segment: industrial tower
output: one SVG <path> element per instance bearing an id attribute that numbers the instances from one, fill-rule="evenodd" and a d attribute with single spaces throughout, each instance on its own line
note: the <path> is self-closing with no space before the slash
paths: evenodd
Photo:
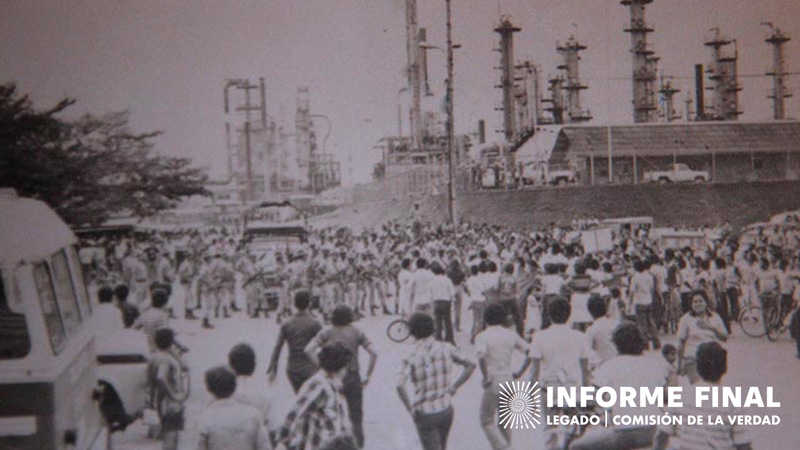
<path id="1" fill-rule="evenodd" d="M 510 18 L 506 16 L 501 16 L 499 25 L 494 31 L 500 34 L 500 43 L 501 63 L 500 67 L 501 73 L 501 83 L 499 87 L 502 89 L 502 104 L 504 131 L 505 138 L 507 142 L 511 143 L 515 142 L 518 135 L 518 130 L 516 126 L 515 100 L 516 96 L 514 81 L 514 57 L 513 34 L 522 30 L 521 28 L 515 27 L 511 22 Z"/>
<path id="2" fill-rule="evenodd" d="M 765 74 L 773 76 L 773 92 L 767 97 L 773 99 L 773 114 L 775 120 L 783 120 L 785 117 L 785 112 L 784 99 L 793 95 L 787 91 L 784 78 L 786 74 L 783 47 L 791 38 L 784 33 L 778 28 L 774 27 L 772 23 L 764 23 L 772 29 L 772 35 L 765 41 L 773 47 L 773 68 Z"/>
<path id="3" fill-rule="evenodd" d="M 655 103 L 654 84 L 656 78 L 656 73 L 653 69 L 657 61 L 652 56 L 654 52 L 648 49 L 647 40 L 647 35 L 655 30 L 648 27 L 645 17 L 645 6 L 654 0 L 623 0 L 619 3 L 630 8 L 630 26 L 623 31 L 631 34 L 631 50 L 633 61 L 633 82 L 632 86 L 633 96 L 633 118 L 636 123 L 654 122 L 657 107 Z"/>
<path id="4" fill-rule="evenodd" d="M 666 79 L 662 74 L 660 82 L 661 86 L 658 93 L 661 95 L 661 106 L 662 108 L 661 113 L 662 117 L 665 122 L 671 122 L 682 117 L 679 112 L 678 114 L 675 109 L 674 96 L 681 91 L 680 90 L 672 86 L 672 82 L 668 79 Z"/>
<path id="5" fill-rule="evenodd" d="M 579 74 L 579 65 L 580 57 L 579 53 L 587 48 L 579 42 L 574 36 L 570 36 L 565 45 L 557 45 L 558 52 L 563 56 L 564 60 L 563 64 L 557 67 L 565 72 L 566 83 L 563 87 L 567 94 L 566 104 L 568 121 L 571 123 L 580 123 L 589 121 L 592 117 L 589 112 L 581 109 L 580 95 L 580 91 L 587 89 L 586 85 L 581 84 Z"/>
<path id="6" fill-rule="evenodd" d="M 532 61 L 524 61 L 523 63 L 515 65 L 516 73 L 514 80 L 517 87 L 517 95 L 516 93 L 517 104 L 516 108 L 518 117 L 519 131 L 522 136 L 529 134 L 535 129 L 536 125 L 542 122 L 540 100 L 541 102 L 538 69 Z"/>
<path id="7" fill-rule="evenodd" d="M 708 70 L 709 76 L 714 85 L 709 89 L 714 91 L 713 119 L 726 121 L 737 120 L 741 112 L 739 108 L 739 92 L 741 88 L 738 82 L 737 64 L 738 58 L 738 51 L 736 47 L 736 41 L 722 36 L 718 28 L 713 28 L 714 34 L 704 45 L 711 48 L 713 60 Z M 735 45 L 732 53 L 722 50 L 731 44 Z"/>
<path id="8" fill-rule="evenodd" d="M 549 79 L 549 83 L 548 90 L 550 94 L 550 97 L 541 101 L 551 105 L 543 109 L 552 113 L 552 124 L 564 124 L 564 106 L 563 89 L 564 79 L 562 75 L 558 75 Z"/>
<path id="9" fill-rule="evenodd" d="M 313 123 L 311 118 L 310 107 L 309 88 L 306 86 L 297 87 L 297 101 L 295 119 L 296 156 L 301 178 L 301 188 L 311 187 L 312 181 L 314 178 L 312 161 L 315 161 L 317 150 L 316 135 L 313 128 Z"/>

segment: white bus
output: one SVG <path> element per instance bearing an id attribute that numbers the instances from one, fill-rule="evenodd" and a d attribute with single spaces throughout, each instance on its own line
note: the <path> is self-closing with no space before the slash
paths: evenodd
<path id="1" fill-rule="evenodd" d="M 17 197 L 13 190 L 0 188 L 0 339 L 0 449 L 29 450 L 51 449 L 60 450 L 84 450 L 106 448 L 107 427 L 99 407 L 102 397 L 98 382 L 98 365 L 92 322 L 92 304 L 82 275 L 76 247 L 77 240 L 68 226 L 44 202 Z M 147 362 L 138 355 L 136 364 L 131 364 L 122 370 L 135 374 L 128 383 L 131 391 L 138 390 Z M 116 381 L 109 380 L 105 383 L 118 391 L 117 397 L 129 399 L 128 406 L 140 403 L 134 396 L 122 394 L 129 389 L 116 386 Z M 117 363 L 121 360 L 111 355 L 111 361 Z"/>

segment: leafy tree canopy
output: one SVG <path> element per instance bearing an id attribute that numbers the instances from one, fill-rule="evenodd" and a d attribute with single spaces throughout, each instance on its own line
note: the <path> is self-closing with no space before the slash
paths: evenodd
<path id="1" fill-rule="evenodd" d="M 27 96 L 20 94 L 14 84 L 0 85 L 0 187 L 13 187 L 23 196 L 44 200 L 72 225 L 99 224 L 114 213 L 127 213 L 143 217 L 173 206 L 183 197 L 194 195 L 209 195 L 204 186 L 208 176 L 204 170 L 192 167 L 190 159 L 161 156 L 153 151 L 155 139 L 161 132 L 135 133 L 129 129 L 129 115 L 126 111 L 99 116 L 87 115 L 69 122 L 58 117 L 59 113 L 74 104 L 74 100 L 66 98 L 48 110 L 36 110 Z"/>

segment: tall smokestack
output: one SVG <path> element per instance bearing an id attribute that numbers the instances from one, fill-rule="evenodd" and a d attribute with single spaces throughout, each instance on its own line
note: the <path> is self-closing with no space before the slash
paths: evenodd
<path id="1" fill-rule="evenodd" d="M 657 107 L 654 100 L 654 83 L 656 79 L 656 72 L 652 71 L 653 65 L 652 56 L 654 52 L 649 49 L 647 43 L 647 35 L 655 31 L 647 25 L 645 14 L 645 6 L 654 0 L 621 0 L 621 4 L 630 8 L 630 26 L 623 31 L 631 34 L 631 51 L 633 58 L 632 76 L 633 80 L 632 86 L 633 96 L 633 110 L 634 122 L 638 123 L 653 122 Z"/>
<path id="2" fill-rule="evenodd" d="M 483 120 L 479 120 L 478 125 L 479 144 L 483 144 L 487 141 L 486 140 L 485 121 Z"/>
<path id="3" fill-rule="evenodd" d="M 558 52 L 562 54 L 564 61 L 558 68 L 563 69 L 566 75 L 566 85 L 563 87 L 567 94 L 567 102 L 566 106 L 568 119 L 570 123 L 577 123 L 589 121 L 592 117 L 587 111 L 582 110 L 580 99 L 580 91 L 588 88 L 580 82 L 579 65 L 580 58 L 579 53 L 588 47 L 582 44 L 572 35 L 564 45 L 557 45 Z"/>
<path id="4" fill-rule="evenodd" d="M 504 134 L 507 142 L 511 143 L 515 141 L 517 134 L 515 107 L 515 90 L 513 77 L 514 75 L 514 57 L 513 34 L 522 30 L 513 25 L 508 17 L 501 17 L 499 26 L 494 31 L 500 34 L 501 70 L 501 87 L 503 95 Z"/>
<path id="5" fill-rule="evenodd" d="M 786 90 L 784 78 L 786 74 L 785 70 L 784 51 L 783 46 L 791 39 L 778 28 L 774 27 L 771 23 L 764 23 L 772 29 L 773 34 L 765 41 L 773 46 L 773 68 L 766 74 L 773 77 L 773 88 L 772 92 L 768 97 L 773 100 L 773 115 L 775 120 L 783 120 L 785 117 L 785 110 L 784 99 L 792 95 Z"/>
<path id="6" fill-rule="evenodd" d="M 704 88 L 704 79 L 703 64 L 695 64 L 695 82 L 696 104 L 696 109 L 695 120 L 700 121 L 705 120 Z"/>

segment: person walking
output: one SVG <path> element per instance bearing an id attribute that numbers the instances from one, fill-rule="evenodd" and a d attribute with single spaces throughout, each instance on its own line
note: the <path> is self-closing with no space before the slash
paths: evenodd
<path id="1" fill-rule="evenodd" d="M 455 345 L 451 310 L 456 293 L 455 288 L 451 280 L 445 274 L 444 269 L 440 266 L 438 262 L 432 263 L 432 271 L 434 275 L 428 286 L 434 307 L 435 335 L 436 340 L 445 340 Z"/>
<path id="2" fill-rule="evenodd" d="M 528 350 L 528 343 L 521 338 L 518 334 L 506 327 L 508 311 L 503 305 L 494 303 L 487 306 L 484 313 L 484 321 L 487 327 L 484 331 L 478 334 L 475 340 L 475 347 L 483 380 L 482 385 L 484 389 L 480 407 L 480 419 L 481 425 L 493 450 L 509 450 L 511 443 L 511 428 L 499 427 L 498 418 L 498 409 L 500 390 L 500 384 L 517 379 L 522 376 L 531 361 L 527 358 Z M 512 373 L 512 358 L 515 352 L 525 355 L 525 363 L 520 369 Z"/>
<path id="3" fill-rule="evenodd" d="M 658 334 L 653 319 L 653 301 L 655 293 L 655 280 L 652 274 L 648 270 L 647 265 L 644 261 L 636 260 L 633 265 L 635 272 L 631 278 L 629 292 L 629 305 L 634 312 L 636 317 L 636 321 L 644 338 L 648 341 L 652 342 L 653 349 L 658 350 L 661 346 Z"/>
<path id="4" fill-rule="evenodd" d="M 401 401 L 413 418 L 423 450 L 445 450 L 454 415 L 452 401 L 453 397 L 464 383 L 469 379 L 475 369 L 475 364 L 471 361 L 457 348 L 450 343 L 437 341 L 432 338 L 434 331 L 434 320 L 430 315 L 423 313 L 415 313 L 408 320 L 409 329 L 414 342 L 402 359 L 400 374 L 397 384 L 397 391 Z M 460 376 L 454 380 L 456 364 L 463 367 Z M 412 385 L 413 396 L 409 396 L 406 385 Z"/>
<path id="5" fill-rule="evenodd" d="M 322 326 L 308 311 L 312 297 L 308 291 L 299 291 L 295 294 L 294 303 L 297 313 L 281 325 L 277 342 L 274 348 L 267 373 L 271 384 L 275 379 L 277 374 L 280 355 L 284 344 L 289 348 L 289 355 L 287 363 L 287 376 L 295 392 L 299 391 L 304 382 L 314 375 L 317 371 L 317 366 L 304 351 L 307 346 L 322 329 Z"/>
<path id="6" fill-rule="evenodd" d="M 371 342 L 363 332 L 352 325 L 353 318 L 353 310 L 345 305 L 341 305 L 333 310 L 331 321 L 332 325 L 320 331 L 316 336 L 306 347 L 305 352 L 313 363 L 320 367 L 318 352 L 325 346 L 334 343 L 339 343 L 345 346 L 352 355 L 346 372 L 342 379 L 343 391 L 345 396 L 352 425 L 353 433 L 359 446 L 364 447 L 363 420 L 363 388 L 368 385 L 376 364 L 378 355 Z M 363 348 L 369 354 L 369 363 L 366 376 L 362 381 L 357 353 L 359 348 Z"/>

